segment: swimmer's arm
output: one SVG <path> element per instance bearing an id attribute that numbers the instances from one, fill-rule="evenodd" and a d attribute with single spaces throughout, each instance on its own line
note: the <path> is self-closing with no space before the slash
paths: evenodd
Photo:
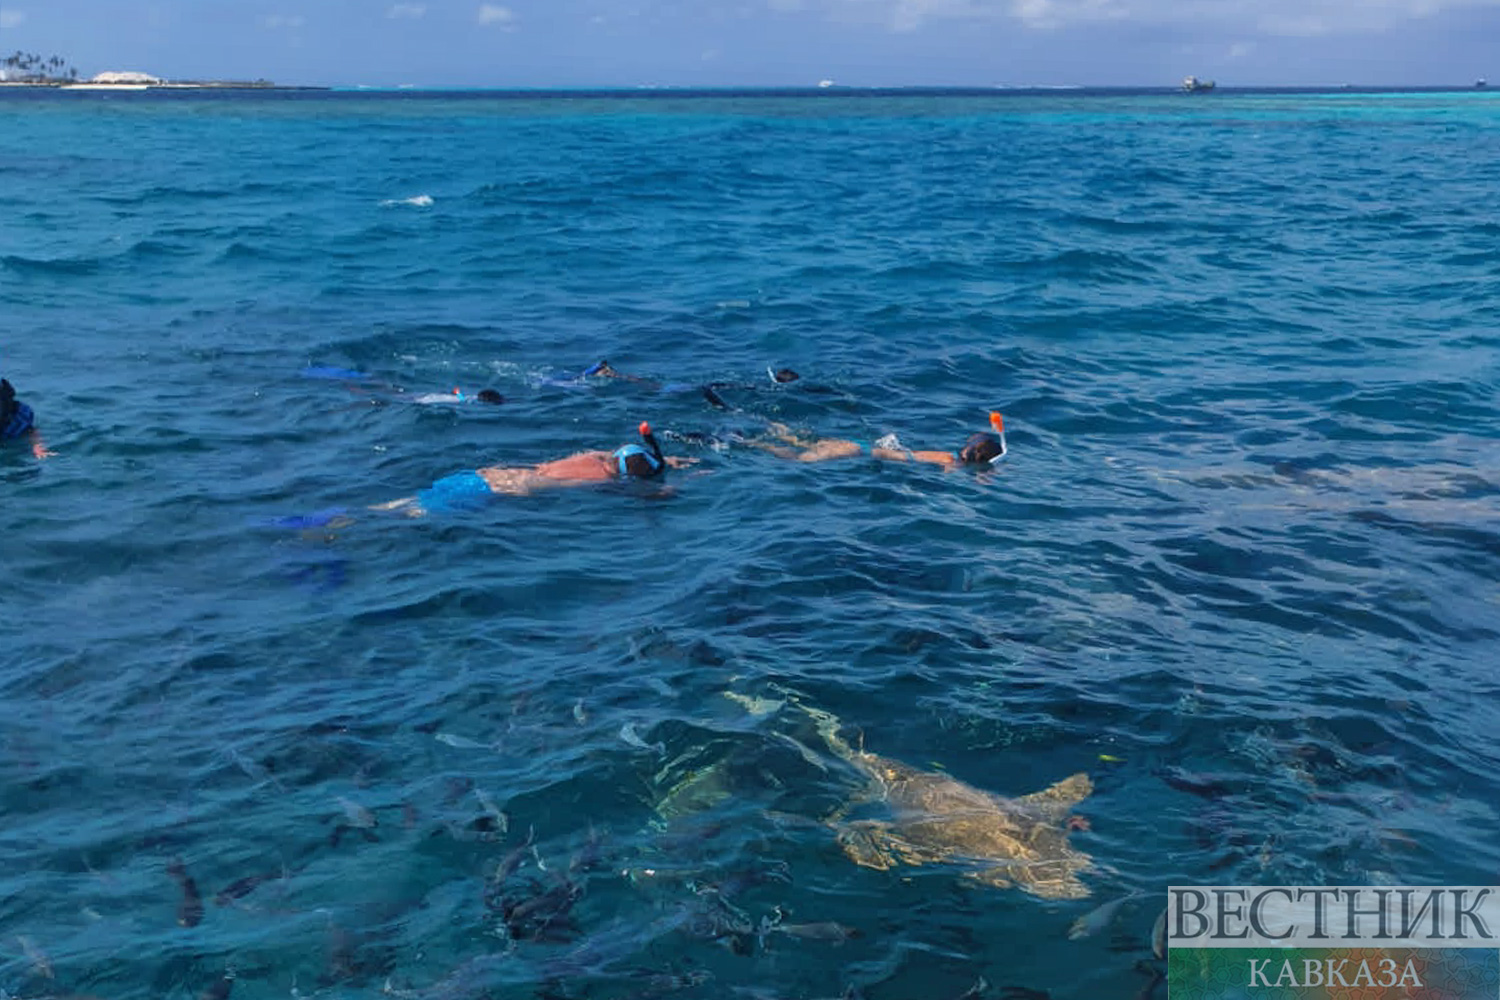
<path id="1" fill-rule="evenodd" d="M 761 440 L 748 439 L 743 442 L 744 446 L 767 452 L 781 458 L 791 460 L 797 460 L 801 454 L 798 449 Z"/>
<path id="2" fill-rule="evenodd" d="M 950 468 L 954 465 L 956 460 L 952 454 L 948 452 L 924 450 L 913 451 L 881 448 L 872 449 L 872 455 L 878 459 L 907 462 L 921 462 Z"/>
<path id="3" fill-rule="evenodd" d="M 698 464 L 700 460 L 696 458 L 689 457 L 667 456 L 666 461 L 670 468 L 683 468 Z"/>
<path id="4" fill-rule="evenodd" d="M 748 446 L 765 451 L 784 459 L 806 463 L 812 463 L 858 456 L 863 453 L 863 446 L 854 441 L 835 439 L 822 439 L 810 440 L 799 438 L 788 430 L 783 424 L 771 423 L 770 429 L 774 438 L 787 443 L 785 445 L 753 440 L 745 442 Z"/>
<path id="5" fill-rule="evenodd" d="M 772 421 L 767 424 L 771 436 L 782 442 L 801 448 L 810 449 L 821 443 L 818 439 L 813 439 L 800 437 L 793 432 L 784 424 Z"/>
<path id="6" fill-rule="evenodd" d="M 33 457 L 39 461 L 49 457 L 54 457 L 56 453 L 47 448 L 39 431 L 33 427 L 28 433 Z"/>

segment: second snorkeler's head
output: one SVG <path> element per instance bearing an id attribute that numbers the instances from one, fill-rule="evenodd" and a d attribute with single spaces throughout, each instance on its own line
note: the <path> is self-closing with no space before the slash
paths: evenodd
<path id="1" fill-rule="evenodd" d="M 959 453 L 959 460 L 967 464 L 991 463 L 1003 455 L 1004 451 L 999 435 L 986 432 L 972 434 Z"/>

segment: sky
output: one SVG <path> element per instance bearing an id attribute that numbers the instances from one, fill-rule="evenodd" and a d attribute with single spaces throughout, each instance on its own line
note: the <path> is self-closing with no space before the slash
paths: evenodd
<path id="1" fill-rule="evenodd" d="M 22 52 L 61 56 L 85 77 L 108 70 L 135 70 L 171 79 L 266 79 L 286 85 L 459 87 L 812 86 L 825 79 L 847 86 L 1175 86 L 1189 73 L 1228 86 L 1466 86 L 1485 76 L 1500 86 L 1500 0 L 398 0 L 0 0 L 0 55 Z"/>

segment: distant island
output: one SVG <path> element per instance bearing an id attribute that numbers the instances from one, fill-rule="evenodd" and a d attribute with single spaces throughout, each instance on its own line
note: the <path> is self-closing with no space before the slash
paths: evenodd
<path id="1" fill-rule="evenodd" d="M 196 89 L 243 89 L 320 90 L 328 88 L 303 86 L 281 86 L 264 79 L 246 81 L 226 80 L 171 80 L 135 71 L 106 71 L 80 81 L 78 71 L 62 58 L 55 55 L 44 59 L 39 55 L 18 51 L 0 60 L 0 86 L 52 87 L 66 89 L 99 90 Z"/>

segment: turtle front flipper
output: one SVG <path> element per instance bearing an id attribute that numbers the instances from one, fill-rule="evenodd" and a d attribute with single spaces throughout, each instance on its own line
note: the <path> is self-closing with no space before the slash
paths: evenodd
<path id="1" fill-rule="evenodd" d="M 889 832 L 889 824 L 875 821 L 861 821 L 848 824 L 841 828 L 837 838 L 846 855 L 858 865 L 886 871 L 895 866 L 897 860 L 893 852 L 895 840 Z"/>
<path id="2" fill-rule="evenodd" d="M 1072 807 L 1090 795 L 1094 791 L 1092 781 L 1086 773 L 1080 772 L 1059 781 L 1043 790 L 1022 796 L 1014 801 L 1033 810 L 1042 817 L 1061 823 Z"/>

